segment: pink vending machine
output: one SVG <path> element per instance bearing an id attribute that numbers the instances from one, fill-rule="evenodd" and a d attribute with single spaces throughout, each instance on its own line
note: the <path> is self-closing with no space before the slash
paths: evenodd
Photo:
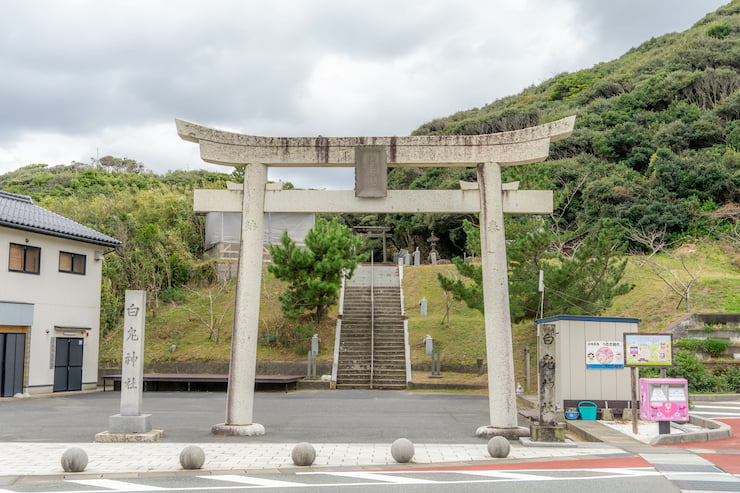
<path id="1" fill-rule="evenodd" d="M 687 380 L 679 378 L 640 378 L 640 419 L 650 421 L 676 421 L 680 422 L 689 420 L 689 409 Z"/>

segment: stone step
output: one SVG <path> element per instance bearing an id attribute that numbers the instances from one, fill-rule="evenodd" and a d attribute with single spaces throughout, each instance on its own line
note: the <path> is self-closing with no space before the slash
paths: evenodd
<path id="1" fill-rule="evenodd" d="M 373 388 L 406 389 L 406 370 L 404 324 L 402 317 L 401 294 L 398 270 L 396 266 L 371 267 L 363 265 L 356 269 L 353 278 L 345 281 L 341 333 L 337 379 L 337 388 L 370 388 L 369 384 L 371 368 L 374 376 Z M 374 287 L 371 294 L 370 275 L 374 275 Z M 370 352 L 373 348 L 372 363 Z"/>
<path id="2" fill-rule="evenodd" d="M 383 369 L 376 366 L 373 371 L 374 377 L 388 379 L 396 379 L 400 378 L 401 379 L 405 378 L 406 374 L 405 369 L 389 370 Z"/>

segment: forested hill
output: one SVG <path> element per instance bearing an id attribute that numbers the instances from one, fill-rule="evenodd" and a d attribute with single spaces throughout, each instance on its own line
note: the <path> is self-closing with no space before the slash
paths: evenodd
<path id="1" fill-rule="evenodd" d="M 212 265 L 203 261 L 203 219 L 193 214 L 193 188 L 223 188 L 230 175 L 203 171 L 172 171 L 161 176 L 145 170 L 138 161 L 107 156 L 96 162 L 52 166 L 33 164 L 0 176 L 0 190 L 31 196 L 37 204 L 122 241 L 122 246 L 104 259 L 101 307 L 101 324 L 104 331 L 116 327 L 121 314 L 125 289 L 146 289 L 149 303 L 156 306 L 159 300 L 167 300 L 186 282 L 213 279 Z"/>
<path id="2" fill-rule="evenodd" d="M 740 195 L 740 122 L 740 0 L 736 0 L 708 15 L 686 31 L 653 38 L 615 60 L 573 73 L 563 73 L 515 95 L 421 125 L 414 135 L 495 133 L 532 126 L 577 114 L 576 127 L 572 137 L 552 144 L 549 163 L 507 169 L 505 179 L 522 181 L 522 188 L 556 189 L 555 230 L 583 233 L 604 217 L 612 219 L 618 227 L 665 233 L 674 240 L 685 235 L 710 235 L 727 231 L 738 218 Z M 427 170 L 395 168 L 388 181 L 395 188 L 456 188 L 459 180 L 474 180 L 474 170 L 438 169 Z M 440 219 L 432 222 L 432 228 L 450 229 L 451 224 Z"/>
<path id="3" fill-rule="evenodd" d="M 421 125 L 415 135 L 492 133 L 523 128 L 576 114 L 576 129 L 571 137 L 552 144 L 549 162 L 508 168 L 504 178 L 508 181 L 520 180 L 522 189 L 555 189 L 555 213 L 550 217 L 506 218 L 510 268 L 527 272 L 511 283 L 536 280 L 543 262 L 562 266 L 564 257 L 588 257 L 588 238 L 600 239 L 594 258 L 630 248 L 648 250 L 706 236 L 723 240 L 736 252 L 740 245 L 740 0 L 735 0 L 700 20 L 689 30 L 649 40 L 618 59 L 576 72 L 563 74 L 480 108 L 468 110 Z M 158 176 L 145 170 L 138 161 L 107 156 L 94 163 L 53 166 L 33 164 L 0 176 L 0 190 L 29 195 L 40 205 L 123 241 L 123 247 L 105 259 L 102 301 L 103 327 L 115 327 L 125 288 L 147 289 L 152 301 L 171 299 L 184 283 L 212 278 L 212 267 L 203 260 L 203 221 L 192 213 L 193 188 L 223 188 L 231 175 L 201 171 L 177 171 Z M 344 215 L 346 223 L 393 227 L 392 248 L 420 248 L 425 257 L 432 234 L 440 238 L 437 247 L 443 258 L 461 256 L 464 249 L 475 254 L 475 246 L 464 230 L 465 218 L 477 223 L 477 218 L 460 215 Z M 389 172 L 388 187 L 398 189 L 458 188 L 460 180 L 475 180 L 474 168 L 394 168 Z"/>

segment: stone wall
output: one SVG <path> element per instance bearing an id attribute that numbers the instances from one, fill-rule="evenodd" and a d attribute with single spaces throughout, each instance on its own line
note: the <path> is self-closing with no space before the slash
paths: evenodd
<path id="1" fill-rule="evenodd" d="M 688 337 L 688 329 L 697 328 L 701 328 L 707 325 L 714 326 L 718 325 L 737 328 L 740 328 L 740 313 L 693 313 L 685 316 L 680 319 L 667 328 L 666 332 L 674 334 L 674 339 L 678 339 Z"/>

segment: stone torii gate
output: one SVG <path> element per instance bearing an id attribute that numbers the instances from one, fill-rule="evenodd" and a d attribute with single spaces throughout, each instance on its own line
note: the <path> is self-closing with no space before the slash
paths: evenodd
<path id="1" fill-rule="evenodd" d="M 476 433 L 480 438 L 498 435 L 509 437 L 528 435 L 529 430 L 517 426 L 517 417 L 504 224 L 504 214 L 545 214 L 553 211 L 552 191 L 520 191 L 516 185 L 501 183 L 501 167 L 539 162 L 547 158 L 550 142 L 566 138 L 572 133 L 575 115 L 551 123 L 515 131 L 483 135 L 452 135 L 397 137 L 329 137 L 301 138 L 253 136 L 228 132 L 177 119 L 176 126 L 180 138 L 199 144 L 201 158 L 208 163 L 245 167 L 243 191 L 204 190 L 195 195 L 195 210 L 203 212 L 242 212 L 241 244 L 238 274 L 225 423 L 212 426 L 212 433 L 249 436 L 265 434 L 264 426 L 253 422 L 254 387 L 262 269 L 263 216 L 265 212 L 386 213 L 480 213 L 485 327 L 488 374 L 490 425 L 479 427 Z M 298 190 L 266 190 L 267 167 L 355 167 L 355 191 Z M 477 167 L 478 184 L 459 190 L 386 190 L 386 174 L 388 167 Z"/>

